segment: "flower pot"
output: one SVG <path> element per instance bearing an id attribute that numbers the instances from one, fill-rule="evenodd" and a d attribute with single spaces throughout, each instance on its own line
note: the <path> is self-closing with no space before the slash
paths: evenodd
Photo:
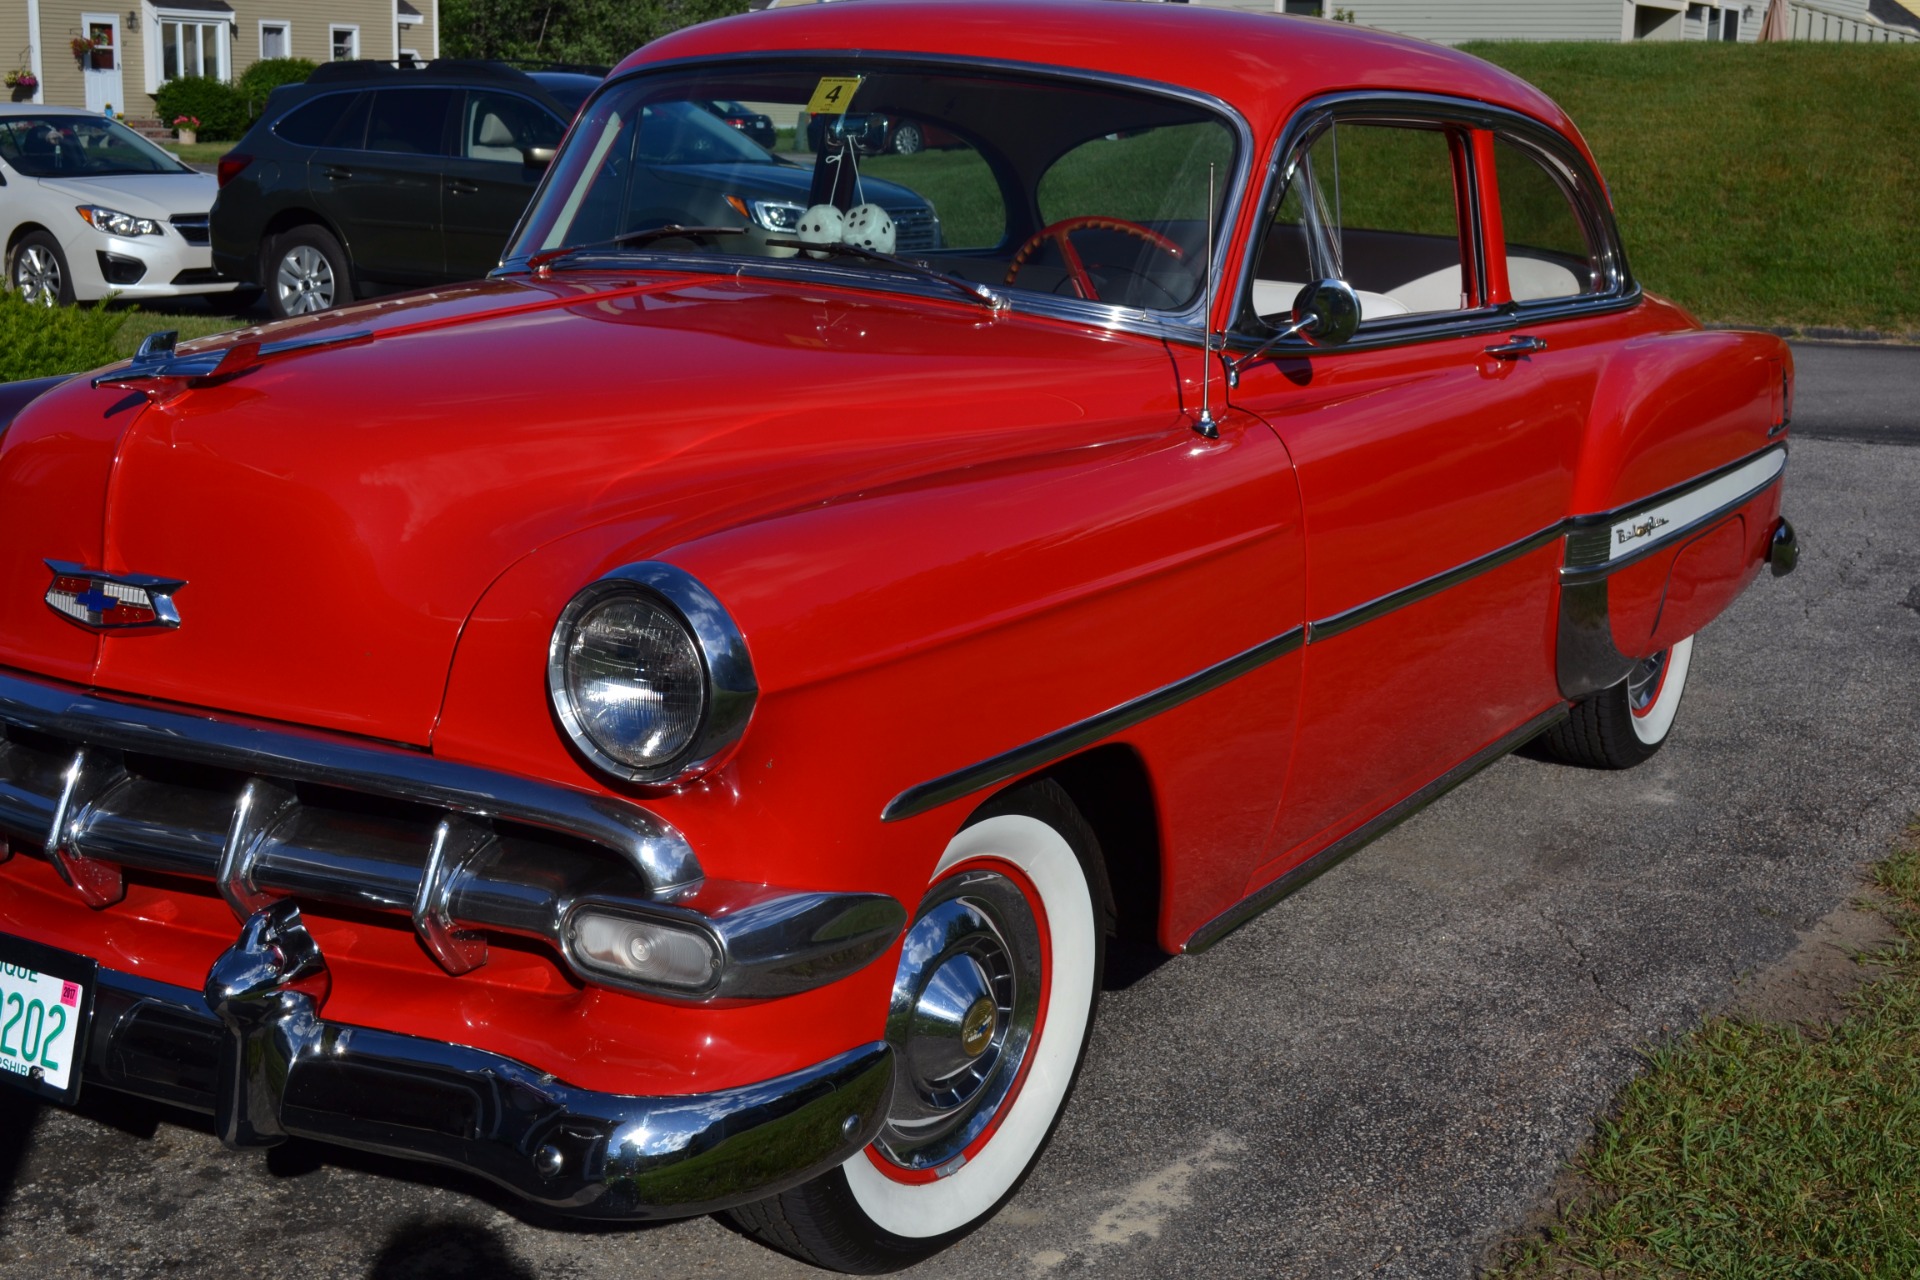
<path id="1" fill-rule="evenodd" d="M 180 143 L 187 145 L 191 145 L 197 142 L 197 130 L 189 127 L 177 127 L 176 132 L 177 138 Z"/>
<path id="2" fill-rule="evenodd" d="M 16 103 L 21 102 L 31 101 L 38 85 L 17 85 L 11 86 L 11 100 Z"/>

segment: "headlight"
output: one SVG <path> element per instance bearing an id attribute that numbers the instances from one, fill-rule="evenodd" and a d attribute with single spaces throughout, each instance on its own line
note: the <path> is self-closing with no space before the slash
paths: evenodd
<path id="1" fill-rule="evenodd" d="M 791 232 L 795 230 L 805 212 L 805 205 L 783 201 L 755 200 L 750 202 L 753 219 L 765 229 L 780 232 Z"/>
<path id="2" fill-rule="evenodd" d="M 82 218 L 95 228 L 111 235 L 126 237 L 149 235 L 159 236 L 163 234 L 161 225 L 155 220 L 136 217 L 113 209 L 97 206 L 78 206 L 77 211 Z"/>
<path id="3" fill-rule="evenodd" d="M 638 782 L 679 781 L 711 766 L 745 729 L 757 691 L 744 641 L 723 608 L 701 584 L 674 566 L 651 562 L 625 566 L 578 593 L 563 611 L 549 643 L 548 686 L 555 713 L 572 743 L 593 765 L 619 779 Z"/>

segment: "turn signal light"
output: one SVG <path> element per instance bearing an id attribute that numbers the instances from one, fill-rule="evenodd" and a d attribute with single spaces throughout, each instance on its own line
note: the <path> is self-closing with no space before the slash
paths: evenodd
<path id="1" fill-rule="evenodd" d="M 692 992 L 707 990 L 718 978 L 721 957 L 713 939 L 704 931 L 682 927 L 654 917 L 643 918 L 588 908 L 576 911 L 571 926 L 572 952 L 577 963 L 597 976 L 625 984 Z"/>
<path id="2" fill-rule="evenodd" d="M 220 157 L 217 164 L 217 185 L 222 188 L 234 177 L 251 164 L 254 158 L 250 155 L 236 152 L 230 152 Z"/>

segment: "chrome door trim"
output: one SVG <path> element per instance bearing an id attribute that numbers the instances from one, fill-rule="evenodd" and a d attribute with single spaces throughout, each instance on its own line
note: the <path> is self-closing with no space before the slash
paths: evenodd
<path id="1" fill-rule="evenodd" d="M 1297 627 L 1184 678 L 990 758 L 907 789 L 895 796 L 882 811 L 881 821 L 892 822 L 910 818 L 1074 752 L 1223 685 L 1303 646 L 1306 629 Z"/>
<path id="2" fill-rule="evenodd" d="M 1383 835 L 1489 765 L 1507 755 L 1566 717 L 1569 708 L 1563 703 L 1542 712 L 1380 814 L 1325 847 L 1195 930 L 1181 947 L 1183 953 L 1192 954 L 1204 951 L 1369 843 Z"/>

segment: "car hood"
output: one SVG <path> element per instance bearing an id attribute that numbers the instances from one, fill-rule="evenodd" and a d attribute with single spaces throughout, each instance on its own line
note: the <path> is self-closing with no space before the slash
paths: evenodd
<path id="1" fill-rule="evenodd" d="M 200 348 L 299 338 L 347 340 L 272 356 L 225 382 L 94 387 L 76 378 L 30 404 L 0 437 L 0 663 L 108 689 L 427 746 L 460 629 L 489 585 L 523 556 L 577 529 L 610 525 L 610 553 L 640 559 L 711 531 L 936 472 L 1060 446 L 1060 425 L 1137 419 L 1145 402 L 1171 403 L 1166 352 L 1157 344 L 971 306 L 795 282 L 645 273 L 505 279 L 392 299 L 198 343 Z M 45 606 L 50 560 L 177 580 L 178 629 L 95 633 Z"/>
<path id="2" fill-rule="evenodd" d="M 48 192 L 71 198 L 77 203 L 95 203 L 137 216 L 165 219 L 174 214 L 205 214 L 210 208 L 218 189 L 217 179 L 213 175 L 194 172 L 177 174 L 135 174 L 77 178 L 46 178 L 38 180 Z"/>

